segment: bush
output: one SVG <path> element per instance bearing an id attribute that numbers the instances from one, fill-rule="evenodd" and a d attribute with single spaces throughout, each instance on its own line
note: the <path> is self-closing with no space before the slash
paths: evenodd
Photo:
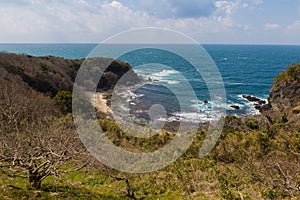
<path id="1" fill-rule="evenodd" d="M 269 199 L 276 199 L 277 198 L 276 191 L 277 190 L 271 189 L 264 189 L 262 192 L 262 196 Z"/>
<path id="2" fill-rule="evenodd" d="M 275 78 L 273 79 L 276 81 L 284 80 L 288 80 L 295 79 L 298 75 L 299 77 L 300 69 L 300 63 L 293 63 L 292 65 L 287 68 L 288 69 L 282 72 Z"/>
<path id="3" fill-rule="evenodd" d="M 253 130 L 255 130 L 259 129 L 258 120 L 247 120 L 246 122 L 246 126 Z"/>
<path id="4" fill-rule="evenodd" d="M 72 93 L 68 91 L 59 91 L 53 99 L 58 107 L 62 112 L 63 114 L 67 114 L 72 112 Z"/>

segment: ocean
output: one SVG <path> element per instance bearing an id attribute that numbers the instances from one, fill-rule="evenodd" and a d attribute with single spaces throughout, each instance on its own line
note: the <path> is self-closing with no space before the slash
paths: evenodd
<path id="1" fill-rule="evenodd" d="M 203 46 L 215 63 L 222 77 L 225 88 L 227 101 L 225 105 L 218 105 L 225 107 L 228 114 L 239 115 L 255 114 L 260 113 L 254 107 L 252 103 L 243 98 L 242 95 L 251 95 L 266 100 L 273 82 L 273 78 L 290 65 L 295 62 L 300 62 L 300 46 L 274 45 L 216 45 L 205 44 Z M 205 121 L 210 120 L 214 114 L 211 109 L 218 102 L 212 102 L 210 98 L 208 89 L 204 80 L 195 75 L 195 73 L 187 73 L 188 66 L 162 52 L 153 57 L 150 64 L 143 63 L 143 60 L 155 53 L 155 49 L 148 49 L 139 54 L 129 53 L 119 58 L 130 63 L 137 74 L 151 79 L 153 81 L 145 81 L 145 83 L 131 91 L 132 95 L 130 101 L 131 105 L 136 105 L 140 104 L 139 108 L 146 110 L 153 104 L 159 104 L 163 106 L 169 114 L 170 120 L 174 120 L 179 113 L 185 116 L 188 120 Z M 43 56 L 50 55 L 69 59 L 84 58 L 96 47 L 96 44 L 0 44 L 0 51 L 27 54 L 35 56 Z M 190 109 L 184 113 L 180 113 L 180 108 L 176 102 L 176 96 L 167 88 L 172 87 L 181 88 L 183 77 L 190 82 L 193 89 L 198 99 L 189 103 Z M 175 45 L 175 48 L 186 48 L 187 53 L 193 49 L 187 46 Z M 232 109 L 229 105 L 234 105 L 239 106 L 239 110 Z M 110 49 L 108 48 L 104 56 L 110 56 Z"/>

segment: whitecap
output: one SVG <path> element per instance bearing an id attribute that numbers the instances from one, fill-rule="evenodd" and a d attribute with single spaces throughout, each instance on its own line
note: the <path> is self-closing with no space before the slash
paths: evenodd
<path id="1" fill-rule="evenodd" d="M 168 81 L 168 84 L 179 84 L 181 82 L 177 81 Z"/>
<path id="2" fill-rule="evenodd" d="M 205 113 L 187 112 L 184 112 L 180 113 L 173 113 L 174 115 L 168 118 L 168 121 L 176 121 L 189 122 L 198 123 L 209 122 L 214 121 L 220 119 L 221 115 L 217 113 L 210 112 L 206 113 Z"/>
<path id="3" fill-rule="evenodd" d="M 152 74 L 151 76 L 158 77 L 163 77 L 168 76 L 172 74 L 178 74 L 179 72 L 175 70 L 163 70 L 163 71 Z"/>

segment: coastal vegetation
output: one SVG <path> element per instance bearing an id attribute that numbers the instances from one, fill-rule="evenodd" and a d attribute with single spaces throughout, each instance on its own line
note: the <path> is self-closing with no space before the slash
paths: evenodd
<path id="1" fill-rule="evenodd" d="M 140 174 L 133 174 L 121 172 L 108 168 L 92 157 L 82 144 L 74 126 L 71 113 L 72 91 L 72 86 L 79 68 L 83 60 L 68 60 L 49 56 L 41 57 L 1 53 L 0 60 L 0 199 L 160 199 L 271 199 L 300 199 L 300 114 L 296 111 L 300 104 L 300 64 L 294 64 L 276 78 L 270 93 L 269 104 L 261 111 L 261 115 L 240 117 L 230 116 L 226 117 L 223 131 L 215 148 L 205 157 L 201 159 L 197 156 L 207 131 L 205 127 L 197 131 L 194 141 L 186 153 L 175 162 L 165 168 L 155 172 Z M 129 136 L 120 129 L 116 123 L 99 115 L 99 123 L 109 139 L 117 146 L 135 152 L 148 152 L 153 151 L 169 143 L 175 135 L 169 130 L 163 130 L 160 134 L 147 139 L 136 138 Z M 105 72 L 105 76 L 98 88 L 102 91 L 109 91 L 120 77 L 131 69 L 130 65 L 121 61 L 115 61 Z"/>

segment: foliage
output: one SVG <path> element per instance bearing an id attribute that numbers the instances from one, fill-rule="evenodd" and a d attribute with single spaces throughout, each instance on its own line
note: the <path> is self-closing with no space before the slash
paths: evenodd
<path id="1" fill-rule="evenodd" d="M 247 127 L 249 127 L 251 129 L 257 129 L 255 130 L 259 129 L 258 120 L 252 120 L 248 119 L 250 120 L 246 120 L 246 122 L 245 122 Z"/>
<path id="2" fill-rule="evenodd" d="M 73 86 L 73 82 L 76 76 L 78 68 L 83 61 L 84 60 L 66 60 L 66 59 L 49 56 L 43 57 L 36 57 L 24 55 L 11 54 L 7 53 L 0 53 L 0 65 L 1 69 L 4 69 L 12 75 L 16 77 L 21 78 L 23 82 L 22 84 L 26 83 L 29 86 L 35 90 L 44 93 L 53 97 L 58 91 L 63 90 L 71 91 Z"/>
<path id="3" fill-rule="evenodd" d="M 276 119 L 271 115 L 267 118 L 263 116 L 257 117 L 238 117 L 230 116 L 226 117 L 224 129 L 216 146 L 206 157 L 199 159 L 199 150 L 206 135 L 207 131 L 198 131 L 191 146 L 186 153 L 175 162 L 158 171 L 141 174 L 130 174 L 114 170 L 106 167 L 90 156 L 81 143 L 76 133 L 70 112 L 71 93 L 63 90 L 63 86 L 55 87 L 58 92 L 55 98 L 56 105 L 51 98 L 32 89 L 31 81 L 41 74 L 67 74 L 69 80 L 74 80 L 74 70 L 78 70 L 80 61 L 64 61 L 58 58 L 50 57 L 35 58 L 30 56 L 21 56 L 17 58 L 13 55 L 9 55 L 9 63 L 0 53 L 0 66 L 5 66 L 0 68 L 0 194 L 3 199 L 152 199 L 289 199 L 299 199 L 300 193 L 300 129 L 299 116 L 290 117 L 282 114 Z M 128 135 L 115 123 L 109 120 L 99 119 L 99 123 L 108 138 L 117 146 L 133 152 L 152 152 L 166 145 L 171 141 L 175 134 L 167 131 L 161 131 L 156 135 L 147 139 L 135 138 Z M 286 76 L 294 77 L 298 67 L 288 70 Z M 39 60 L 28 66 L 24 73 L 25 66 L 20 65 L 23 61 L 25 65 L 35 59 Z M 86 107 L 90 107 L 81 97 L 76 97 Z M 60 117 L 57 106 L 67 115 Z M 48 67 L 36 64 L 40 62 L 45 63 Z M 45 87 L 51 85 L 46 78 Z M 63 72 L 56 66 L 63 66 Z M 23 81 L 27 77 L 30 81 Z"/>
<path id="4" fill-rule="evenodd" d="M 39 189 L 43 180 L 47 177 L 53 174 L 59 174 L 63 166 L 72 159 L 76 159 L 76 157 L 82 153 L 82 146 L 80 141 L 76 135 L 71 117 L 67 116 L 62 118 L 58 118 L 56 109 L 51 99 L 41 94 L 36 92 L 22 84 L 19 84 L 19 81 L 13 77 L 0 77 L 0 100 L 1 104 L 0 113 L 0 169 L 11 177 L 20 176 L 24 176 L 28 178 L 30 185 L 37 189 Z"/>
<path id="5" fill-rule="evenodd" d="M 196 199 L 294 199 L 300 194 L 299 187 L 300 176 L 299 174 L 300 158 L 299 154 L 300 150 L 300 135 L 287 125 L 271 127 L 276 130 L 276 134 L 271 138 L 267 131 L 247 129 L 226 134 L 211 153 L 203 159 L 198 159 L 198 150 L 206 132 L 198 132 L 195 140 L 185 155 L 169 166 L 156 172 L 141 174 L 128 174 L 109 169 L 96 162 L 95 166 L 87 167 L 80 171 L 71 172 L 58 176 L 46 178 L 38 194 L 45 198 L 79 198 L 77 192 L 90 199 L 102 198 L 121 199 L 131 198 L 142 199 L 181 199 L 185 198 Z M 137 151 L 145 151 L 153 146 L 157 148 L 164 137 L 159 137 L 147 145 L 149 141 L 145 141 L 144 149 L 136 149 L 131 138 L 127 136 L 112 122 L 101 119 L 100 124 L 114 142 L 119 141 L 118 145 Z M 20 182 L 20 178 L 8 179 L 4 177 L 4 185 L 12 185 L 20 188 L 30 195 L 34 195 L 34 190 L 28 190 L 24 179 L 22 185 L 17 184 L 13 180 Z M 7 188 L 8 191 L 20 189 Z M 4 194 L 14 195 L 10 192 Z"/>
<path id="6" fill-rule="evenodd" d="M 292 65 L 288 67 L 285 71 L 281 72 L 276 78 L 273 79 L 276 81 L 280 81 L 291 80 L 296 78 L 299 77 L 300 73 L 300 63 L 293 63 Z"/>
<path id="7" fill-rule="evenodd" d="M 73 112 L 72 111 L 72 93 L 68 91 L 59 91 L 53 99 L 58 107 L 62 112 L 63 113 L 65 114 Z"/>

